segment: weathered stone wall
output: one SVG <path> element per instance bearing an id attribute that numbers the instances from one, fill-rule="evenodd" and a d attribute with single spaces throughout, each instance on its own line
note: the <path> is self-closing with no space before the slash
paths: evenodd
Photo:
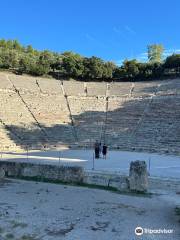
<path id="1" fill-rule="evenodd" d="M 84 182 L 89 183 L 87 184 L 92 184 L 112 187 L 124 192 L 129 192 L 130 190 L 130 180 L 129 176 L 116 174 L 114 173 L 108 173 L 92 171 L 86 171 L 85 174 Z M 164 191 L 170 191 L 179 193 L 180 191 L 180 179 L 171 179 L 155 177 L 148 177 L 148 187 L 146 184 L 147 190 L 147 192 L 152 193 L 158 193 Z"/>
<path id="2" fill-rule="evenodd" d="M 0 164 L 0 169 L 4 169 L 6 177 L 25 178 L 30 178 L 43 179 L 51 181 L 58 181 L 70 183 L 79 183 L 83 182 L 84 177 L 84 173 L 83 168 L 74 166 L 57 166 L 41 164 L 21 163 L 20 163 L 1 161 Z"/>
<path id="3" fill-rule="evenodd" d="M 178 194 L 180 193 L 180 179 L 174 178 L 167 178 L 153 177 L 149 177 L 149 191 L 154 191 L 155 188 L 157 192 L 163 190 L 167 191 L 166 190 L 170 191 L 175 192 Z"/>
<path id="4" fill-rule="evenodd" d="M 115 173 L 111 174 L 109 173 L 105 173 L 93 171 L 86 171 L 85 174 L 84 179 L 84 183 L 97 185 L 101 186 L 110 187 L 114 188 L 120 191 L 129 191 L 129 180 L 128 176 L 116 174 Z"/>
<path id="5" fill-rule="evenodd" d="M 54 182 L 63 182 L 67 183 L 86 184 L 101 186 L 106 187 L 110 187 L 122 191 L 129 191 L 129 180 L 128 176 L 116 174 L 112 174 L 104 173 L 93 171 L 84 171 L 82 167 L 70 166 L 57 166 L 42 164 L 23 163 L 17 162 L 4 161 L 0 161 L 0 172 L 7 177 L 31 179 L 51 181 Z"/>
<path id="6" fill-rule="evenodd" d="M 84 171 L 82 167 L 68 166 L 70 167 L 64 166 L 56 166 L 41 164 L 21 163 L 6 161 L 0 161 L 0 181 L 6 174 L 6 177 L 10 177 L 40 180 L 43 181 L 43 180 L 55 182 L 60 182 L 80 184 L 87 184 L 101 186 L 105 187 L 109 187 L 112 189 L 116 189 L 123 192 L 128 192 L 132 191 L 139 192 L 144 192 L 145 188 L 139 190 L 139 186 L 142 186 L 143 182 L 140 183 L 140 185 L 136 185 L 135 188 L 131 189 L 131 180 L 129 176 L 124 175 L 120 175 L 116 173 L 109 173 L 94 171 Z M 180 192 L 180 180 L 176 179 L 168 179 L 148 177 L 148 186 L 146 181 L 145 183 L 147 192 L 153 192 L 157 193 L 158 191 L 167 190 L 171 190 L 174 192 Z M 141 180 L 143 181 L 143 177 Z"/>

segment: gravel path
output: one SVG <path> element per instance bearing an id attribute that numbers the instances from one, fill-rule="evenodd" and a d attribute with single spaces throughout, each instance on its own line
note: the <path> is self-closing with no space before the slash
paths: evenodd
<path id="1" fill-rule="evenodd" d="M 128 195 L 124 195 L 107 191 L 101 190 L 84 188 L 45 183 L 40 183 L 18 180 L 5 180 L 5 182 L 0 184 L 0 239 L 7 240 L 36 240 L 40 239 L 45 240 L 115 240 L 153 239 L 160 240 L 162 239 L 175 240 L 180 240 L 180 216 L 175 214 L 175 208 L 180 202 L 180 197 L 179 193 L 167 192 L 149 197 Z M 157 229 L 162 228 L 173 229 L 173 234 L 144 234 L 143 238 L 135 236 L 134 229 L 138 226 L 145 228 Z"/>

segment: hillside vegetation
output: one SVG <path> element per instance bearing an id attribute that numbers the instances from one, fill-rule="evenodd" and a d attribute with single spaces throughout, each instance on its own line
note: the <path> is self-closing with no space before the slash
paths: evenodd
<path id="1" fill-rule="evenodd" d="M 104 61 L 100 58 L 93 56 L 88 58 L 73 52 L 69 52 L 59 53 L 46 50 L 42 51 L 38 51 L 31 46 L 23 46 L 16 40 L 7 40 L 2 39 L 0 42 L 0 69 L 10 70 L 20 74 L 24 73 L 36 76 L 49 75 L 55 77 L 72 78 L 80 80 L 87 80 L 101 81 L 102 79 L 106 81 L 136 81 L 162 78 L 169 77 L 176 77 L 180 75 L 180 54 L 173 54 L 162 61 L 163 49 L 163 45 L 154 44 L 148 46 L 148 56 L 149 62 L 145 63 L 135 59 L 129 60 L 125 60 L 120 67 L 112 62 Z"/>

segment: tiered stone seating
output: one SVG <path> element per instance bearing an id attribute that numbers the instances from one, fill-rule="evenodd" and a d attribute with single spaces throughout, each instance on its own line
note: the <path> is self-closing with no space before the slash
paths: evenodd
<path id="1" fill-rule="evenodd" d="M 83 82 L 71 81 L 63 81 L 63 85 L 66 95 L 71 96 L 77 96 L 84 95 L 84 84 Z"/>
<path id="2" fill-rule="evenodd" d="M 180 97 L 170 96 L 171 97 L 165 96 L 167 97 L 155 98 L 149 107 L 148 111 L 145 115 L 143 120 L 134 137 L 134 141 L 136 141 L 136 148 L 140 148 L 143 149 L 143 146 L 146 146 L 146 150 L 150 150 L 166 152 L 175 153 L 179 152 L 180 138 L 180 128 L 179 124 L 180 116 Z"/>
<path id="3" fill-rule="evenodd" d="M 90 96 L 105 96 L 106 92 L 106 83 L 104 82 L 98 83 L 100 82 L 87 82 L 87 95 Z"/>
<path id="4" fill-rule="evenodd" d="M 132 96 L 135 97 L 147 97 L 152 95 L 156 92 L 157 95 L 169 95 L 180 94 L 180 79 L 173 79 L 169 80 L 156 81 L 146 82 L 148 81 L 142 82 L 136 82 L 135 85 Z"/>
<path id="5" fill-rule="evenodd" d="M 19 150 L 19 151 L 21 150 L 20 141 L 19 143 L 17 138 L 16 141 L 13 141 L 9 135 L 9 132 L 8 131 L 2 123 L 0 123 L 0 149 L 2 152 L 7 151 L 11 151 L 15 150 L 15 151 Z M 18 143 L 15 143 L 16 142 Z"/>
<path id="6" fill-rule="evenodd" d="M 111 83 L 110 86 L 110 96 L 113 95 L 117 96 L 121 96 L 121 97 L 129 95 L 132 84 L 133 83 L 127 82 L 128 83 L 124 82 L 119 83 L 113 82 L 115 83 Z"/>
<path id="7" fill-rule="evenodd" d="M 166 80 L 165 82 L 165 79 L 163 83 L 163 80 L 160 84 L 160 86 L 158 90 L 158 95 L 171 95 L 180 94 L 180 79 L 173 79 L 171 80 Z"/>
<path id="8" fill-rule="evenodd" d="M 179 153 L 180 135 L 180 128 L 179 124 L 180 114 L 180 97 L 173 98 L 175 96 L 171 97 L 155 98 L 151 103 L 149 99 L 122 101 L 112 100 L 110 98 L 109 105 L 109 109 L 107 122 L 106 129 L 106 140 L 109 146 L 118 147 L 116 148 L 127 150 L 147 151 L 162 152 L 175 153 L 175 154 Z"/>
<path id="9" fill-rule="evenodd" d="M 9 75 L 9 77 L 11 81 L 16 87 L 16 89 L 22 92 L 24 91 L 33 92 L 37 92 L 38 90 L 38 88 L 35 82 L 35 78 L 24 76 L 20 76 L 12 75 L 13 74 Z"/>
<path id="10" fill-rule="evenodd" d="M 131 140 L 131 136 L 136 128 L 138 124 L 139 121 L 143 115 L 145 109 L 147 105 L 149 100 L 144 100 L 146 101 L 139 100 L 135 101 L 135 100 L 124 101 L 116 99 L 110 99 L 109 102 L 109 107 L 106 129 L 106 137 L 108 144 L 113 146 L 116 147 L 124 147 L 128 148 L 132 145 Z"/>
<path id="11" fill-rule="evenodd" d="M 62 86 L 58 80 L 52 79 L 38 78 L 8 74 L 12 84 L 7 78 L 7 73 L 0 72 L 0 141 L 1 139 L 0 149 L 19 149 L 28 146 L 38 149 L 44 145 L 55 146 L 62 144 L 69 145 L 73 145 L 75 141 L 74 131 L 77 135 L 79 145 L 87 144 L 89 145 L 94 143 L 97 138 L 99 141 L 105 132 L 106 141 L 109 146 L 127 150 L 150 151 L 176 153 L 180 153 L 179 147 L 180 143 L 180 82 L 178 79 L 149 82 L 125 83 L 111 83 L 108 92 L 108 103 L 107 122 L 105 122 L 106 116 L 106 83 L 87 82 L 87 95 L 84 91 L 84 82 L 67 81 L 63 81 L 63 85 L 67 98 L 63 95 Z M 14 90 L 18 90 L 20 95 Z M 15 85 L 14 89 L 12 82 Z"/>
<path id="12" fill-rule="evenodd" d="M 74 141 L 73 134 L 72 136 L 71 122 L 69 114 L 64 96 L 60 95 L 41 95 L 37 94 L 32 96 L 33 95 L 24 94 L 22 96 L 24 100 L 27 104 L 31 110 L 33 114 L 39 123 L 46 132 L 48 136 L 48 141 L 51 142 L 61 142 L 70 143 Z"/>
<path id="13" fill-rule="evenodd" d="M 52 94 L 50 95 L 55 94 L 61 95 L 63 94 L 62 91 L 61 87 L 60 82 L 59 80 L 52 79 L 40 78 L 36 78 L 37 82 L 38 82 L 39 86 L 40 89 L 37 90 L 43 93 Z"/>
<path id="14" fill-rule="evenodd" d="M 13 88 L 12 84 L 9 82 L 6 76 L 6 73 L 0 72 L 0 91 L 6 91 L 14 89 Z"/>
<path id="15" fill-rule="evenodd" d="M 37 126 L 35 125 L 34 124 L 34 120 L 23 103 L 19 97 L 15 92 L 11 93 L 4 93 L 4 92 L 0 94 L 0 117 L 3 122 L 11 131 L 8 133 L 14 141 L 17 141 L 17 139 L 16 134 L 21 140 L 22 145 L 27 145 L 31 142 L 35 141 L 35 136 L 25 134 L 27 130 L 28 131 L 37 130 Z M 37 141 L 42 142 L 45 140 L 39 135 L 36 136 Z M 19 139 L 18 138 L 18 143 L 19 143 Z"/>
<path id="16" fill-rule="evenodd" d="M 156 81 L 150 82 L 144 81 L 146 82 L 136 82 L 134 85 L 133 94 L 132 92 L 132 97 L 148 97 L 154 95 L 157 90 L 158 92 L 158 86 L 159 82 L 154 82 Z"/>
<path id="17" fill-rule="evenodd" d="M 95 141 L 100 139 L 101 131 L 102 127 L 104 123 L 105 115 L 104 110 L 105 112 L 105 100 L 101 99 L 97 99 L 96 97 L 83 97 L 79 98 L 75 97 L 77 98 L 68 98 L 69 103 L 74 121 L 76 130 L 78 135 L 78 139 L 80 143 L 94 143 Z"/>

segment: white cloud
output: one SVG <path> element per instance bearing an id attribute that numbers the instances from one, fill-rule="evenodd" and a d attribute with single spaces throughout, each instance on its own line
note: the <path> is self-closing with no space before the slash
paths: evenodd
<path id="1" fill-rule="evenodd" d="M 131 27 L 127 26 L 124 27 L 126 31 L 132 35 L 135 35 L 136 33 Z"/>
<path id="2" fill-rule="evenodd" d="M 166 57 L 175 53 L 180 53 L 180 49 L 166 49 L 163 54 L 164 57 Z"/>
<path id="3" fill-rule="evenodd" d="M 122 32 L 115 26 L 114 25 L 113 30 L 114 32 L 119 34 L 120 33 Z"/>
<path id="4" fill-rule="evenodd" d="M 121 66 L 123 62 L 125 59 L 121 59 L 113 61 L 117 66 Z"/>
<path id="5" fill-rule="evenodd" d="M 136 58 L 138 59 L 136 60 L 142 61 L 143 61 L 143 62 L 148 60 L 148 54 L 145 52 L 138 54 Z"/>
<path id="6" fill-rule="evenodd" d="M 98 37 L 95 37 L 88 33 L 87 33 L 84 35 L 87 40 L 91 42 L 91 45 L 93 41 L 93 45 L 94 44 L 98 46 L 103 48 L 107 48 L 107 43 L 106 43 L 102 41 L 98 40 Z"/>
<path id="7" fill-rule="evenodd" d="M 127 41 L 129 39 L 125 36 L 128 35 L 119 27 L 115 26 L 114 25 L 113 30 L 117 35 L 122 37 L 123 39 Z"/>
<path id="8" fill-rule="evenodd" d="M 85 36 L 88 40 L 93 41 L 95 41 L 95 38 L 89 34 L 87 33 L 86 32 Z"/>

